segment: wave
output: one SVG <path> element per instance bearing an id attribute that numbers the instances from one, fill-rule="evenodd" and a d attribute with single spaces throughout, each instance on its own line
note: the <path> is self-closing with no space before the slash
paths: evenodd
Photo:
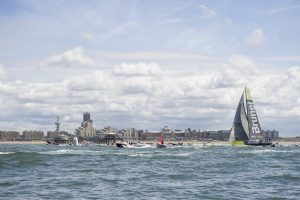
<path id="1" fill-rule="evenodd" d="M 54 155 L 75 155 L 90 154 L 95 155 L 100 154 L 102 153 L 98 151 L 86 150 L 81 150 L 77 149 L 79 150 L 69 149 L 61 149 L 52 151 L 39 152 L 39 154 Z"/>
<path id="2" fill-rule="evenodd" d="M 280 150 L 276 149 L 272 148 L 274 149 L 259 149 L 249 150 L 249 149 L 242 151 L 237 152 L 237 153 L 246 154 L 250 154 L 248 153 L 255 154 L 260 154 L 275 153 L 295 153 L 298 151 L 292 150 Z"/>
<path id="3" fill-rule="evenodd" d="M 263 178 L 272 179 L 276 179 L 281 181 L 285 180 L 292 181 L 297 181 L 297 183 L 300 179 L 300 177 L 298 175 L 292 174 L 287 173 L 287 174 L 272 175 L 266 176 Z"/>
<path id="4" fill-rule="evenodd" d="M 279 152 L 273 149 L 254 149 L 256 150 L 251 150 L 250 153 L 264 153 L 275 152 Z"/>
<path id="5" fill-rule="evenodd" d="M 13 154 L 16 152 L 0 152 L 0 155 L 4 155 Z"/>
<path id="6" fill-rule="evenodd" d="M 162 158 L 167 157 L 188 157 L 194 152 L 190 152 L 188 153 L 176 153 L 178 154 L 170 153 L 155 154 L 147 153 L 143 153 L 125 154 L 126 155 L 130 157 L 164 157 Z"/>
<path id="7" fill-rule="evenodd" d="M 183 157 L 188 157 L 194 153 L 192 152 L 187 152 L 189 153 L 185 153 L 173 154 L 174 156 Z"/>
<path id="8" fill-rule="evenodd" d="M 137 153 L 135 154 L 130 154 L 127 156 L 132 157 L 151 157 L 154 155 L 149 154 Z"/>

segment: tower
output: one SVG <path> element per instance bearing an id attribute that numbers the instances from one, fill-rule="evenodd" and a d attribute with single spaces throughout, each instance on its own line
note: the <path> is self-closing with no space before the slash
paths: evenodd
<path id="1" fill-rule="evenodd" d="M 57 135 L 60 131 L 60 123 L 59 116 L 57 116 L 57 121 L 55 122 L 56 130 L 55 131 Z"/>
<path id="2" fill-rule="evenodd" d="M 90 113 L 88 112 L 84 112 L 83 115 L 83 122 L 90 121 Z"/>
<path id="3" fill-rule="evenodd" d="M 74 131 L 76 131 L 76 135 L 79 136 L 90 137 L 95 135 L 96 133 L 96 131 L 94 127 L 93 126 L 93 120 L 91 120 L 90 115 L 90 113 L 88 112 L 84 112 L 83 115 L 83 120 L 81 124 L 81 127 L 78 128 Z"/>

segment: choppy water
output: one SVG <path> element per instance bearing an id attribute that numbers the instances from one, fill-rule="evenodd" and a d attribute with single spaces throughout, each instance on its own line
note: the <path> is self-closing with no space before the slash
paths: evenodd
<path id="1" fill-rule="evenodd" d="M 300 199 L 300 147 L 290 146 L 272 148 L 268 147 L 242 147 L 220 146 L 204 146 L 198 145 L 157 149 L 153 147 L 137 148 L 127 148 L 119 149 L 115 147 L 97 146 L 84 147 L 35 145 L 17 145 L 0 144 L 0 199 Z"/>

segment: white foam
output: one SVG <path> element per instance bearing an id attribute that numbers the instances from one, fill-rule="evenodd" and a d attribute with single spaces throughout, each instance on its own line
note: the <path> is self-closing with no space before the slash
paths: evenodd
<path id="1" fill-rule="evenodd" d="M 62 149 L 53 151 L 40 152 L 40 154 L 55 155 L 60 155 L 69 154 L 76 155 L 87 154 L 91 154 L 95 155 L 96 154 L 100 154 L 100 152 L 98 151 L 83 150 L 81 149 L 82 150 L 66 149 Z"/>
<path id="2" fill-rule="evenodd" d="M 173 154 L 174 156 L 183 157 L 187 157 L 191 155 L 192 153 L 193 155 L 193 152 L 189 152 L 187 153 Z"/>
<path id="3" fill-rule="evenodd" d="M 140 148 L 156 148 L 156 146 L 155 145 L 145 144 L 139 147 Z"/>
<path id="4" fill-rule="evenodd" d="M 260 149 L 256 149 L 250 152 L 255 153 L 265 153 L 272 152 L 276 152 L 276 150 L 270 149 L 262 149 L 258 150 Z"/>
<path id="5" fill-rule="evenodd" d="M 0 155 L 4 155 L 13 154 L 16 152 L 0 152 Z"/>
<path id="6" fill-rule="evenodd" d="M 271 149 L 256 149 L 248 151 L 247 150 L 245 151 L 241 151 L 237 153 L 247 153 L 245 154 L 250 153 L 257 154 L 272 153 L 281 153 L 294 152 L 292 151 L 285 150 Z"/>
<path id="7" fill-rule="evenodd" d="M 154 156 L 150 154 L 145 154 L 140 153 L 136 154 L 130 154 L 127 156 L 132 157 L 150 157 Z"/>

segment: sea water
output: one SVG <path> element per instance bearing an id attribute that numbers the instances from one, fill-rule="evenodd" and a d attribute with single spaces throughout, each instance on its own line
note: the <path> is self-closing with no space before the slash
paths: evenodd
<path id="1" fill-rule="evenodd" d="M 96 145 L 84 147 L 18 144 L 0 144 L 0 199 L 300 199 L 300 147 L 295 146 L 265 147 L 235 147 L 224 145 L 197 145 L 169 147 L 165 149 L 158 149 L 152 146 L 125 148 L 120 148 Z"/>

